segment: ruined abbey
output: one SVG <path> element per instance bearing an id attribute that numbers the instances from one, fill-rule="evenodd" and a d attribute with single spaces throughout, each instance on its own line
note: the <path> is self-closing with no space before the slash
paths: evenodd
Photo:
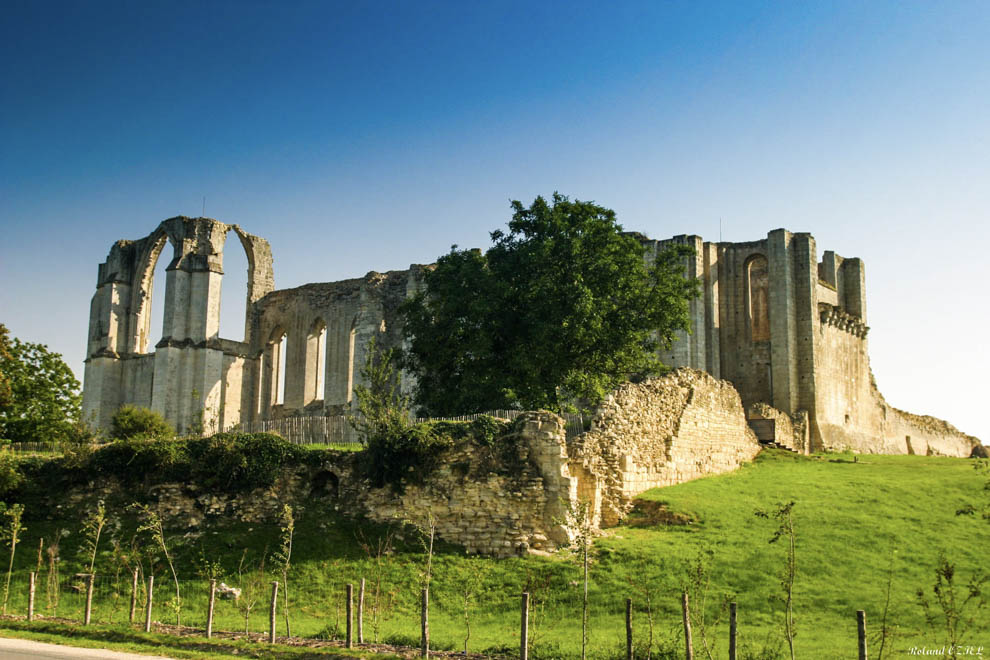
<path id="1" fill-rule="evenodd" d="M 686 263 L 687 273 L 702 282 L 702 293 L 690 306 L 692 332 L 681 337 L 662 359 L 675 370 L 662 377 L 620 387 L 599 406 L 588 430 L 572 428 L 550 412 L 522 412 L 509 435 L 517 462 L 511 470 L 493 471 L 489 451 L 466 439 L 446 451 L 424 483 L 410 484 L 401 492 L 373 487 L 353 466 L 348 452 L 327 459 L 317 481 L 334 484 L 330 497 L 346 499 L 348 512 L 382 522 L 430 518 L 442 538 L 479 553 L 506 555 L 552 550 L 573 537 L 574 528 L 561 522 L 576 505 L 587 502 L 594 526 L 613 526 L 631 509 L 635 496 L 648 489 L 732 470 L 755 457 L 766 442 L 804 453 L 824 449 L 849 449 L 862 452 L 966 456 L 985 451 L 978 441 L 938 419 L 909 414 L 890 407 L 876 389 L 869 366 L 864 264 L 826 250 L 820 262 L 811 235 L 776 229 L 758 242 L 715 244 L 690 235 L 657 242 L 638 235 L 649 259 L 670 242 L 691 244 L 696 254 Z M 370 341 L 387 348 L 402 342 L 398 306 L 422 286 L 425 266 L 276 291 L 269 243 L 234 226 L 206 218 L 177 217 L 164 221 L 147 238 L 117 241 L 100 269 L 91 308 L 83 401 L 84 416 L 97 428 L 106 428 L 118 407 L 130 403 L 159 411 L 182 432 L 275 428 L 283 433 L 311 422 L 330 433 L 327 423 L 349 410 Z M 273 516 L 284 499 L 305 505 L 313 492 L 305 474 L 288 475 L 285 489 L 253 492 L 241 498 L 211 499 L 184 483 L 156 490 L 160 508 L 191 526 L 206 516 L 231 515 L 250 522 Z M 248 273 L 243 341 L 218 337 L 224 248 L 246 250 Z M 173 252 L 166 273 L 163 327 L 160 338 L 150 321 L 154 267 L 169 243 Z M 401 384 L 407 391 L 414 384 L 404 375 Z"/>
<path id="2" fill-rule="evenodd" d="M 200 426 L 208 432 L 262 420 L 294 416 L 320 416 L 348 411 L 367 345 L 374 337 L 382 347 L 401 342 L 397 307 L 421 286 L 423 266 L 336 282 L 311 284 L 276 291 L 269 242 L 214 219 L 178 217 L 165 220 L 145 239 L 116 241 L 99 271 L 90 314 L 84 393 L 84 416 L 103 429 L 119 405 L 134 404 L 158 410 L 182 432 Z M 974 441 L 940 420 L 907 414 L 888 406 L 876 389 L 869 366 L 865 270 L 862 261 L 825 251 L 820 262 L 813 236 L 776 229 L 760 240 L 743 243 L 712 243 L 690 235 L 657 242 L 638 235 L 650 255 L 671 242 L 691 244 L 696 254 L 687 264 L 688 274 L 701 280 L 704 294 L 691 303 L 692 333 L 683 336 L 664 357 L 666 365 L 698 369 L 730 382 L 738 392 L 753 428 L 802 451 L 848 448 L 864 452 L 969 454 Z M 246 250 L 248 263 L 247 302 L 243 341 L 219 337 L 218 331 L 224 248 Z M 168 243 L 172 248 L 164 292 L 152 291 L 152 274 Z M 150 325 L 152 295 L 165 295 L 162 335 Z"/>

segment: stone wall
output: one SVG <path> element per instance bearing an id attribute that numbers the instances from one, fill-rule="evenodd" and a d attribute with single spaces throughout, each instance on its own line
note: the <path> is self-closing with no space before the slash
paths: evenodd
<path id="1" fill-rule="evenodd" d="M 548 412 L 526 412 L 514 421 L 512 433 L 500 440 L 500 445 L 512 447 L 516 453 L 508 458 L 468 437 L 440 455 L 438 468 L 424 478 L 422 484 L 408 483 L 399 491 L 390 486 L 375 489 L 362 476 L 353 452 L 328 452 L 322 464 L 285 469 L 272 487 L 238 493 L 212 492 L 193 484 L 165 482 L 154 485 L 139 497 L 147 496 L 169 525 L 191 529 L 220 518 L 255 523 L 278 523 L 283 504 L 290 504 L 299 513 L 310 507 L 334 510 L 345 516 L 362 517 L 384 524 L 426 526 L 434 522 L 439 539 L 466 547 L 467 552 L 503 556 L 549 551 L 569 542 L 573 533 L 567 523 L 569 510 L 577 503 L 577 481 L 569 475 L 564 420 Z M 101 480 L 77 491 L 61 494 L 50 504 L 53 512 L 64 506 L 74 507 L 95 498 L 131 500 L 138 494 L 128 493 L 114 480 Z"/>
<path id="2" fill-rule="evenodd" d="M 91 306 L 83 402 L 84 419 L 102 429 L 122 403 L 148 406 L 160 412 L 181 432 L 200 428 L 209 431 L 288 417 L 334 415 L 350 409 L 370 341 L 386 348 L 402 346 L 400 304 L 423 287 L 424 265 L 386 273 L 370 272 L 361 278 L 275 290 L 270 248 L 265 240 L 213 219 L 176 217 L 165 221 L 146 238 L 116 241 L 98 272 L 97 288 Z M 700 236 L 682 235 L 658 242 L 637 234 L 648 262 L 672 244 L 688 245 L 696 253 L 685 260 L 685 275 L 699 279 L 701 295 L 689 303 L 691 329 L 660 355 L 668 366 L 696 368 L 733 383 L 745 406 L 762 403 L 793 419 L 806 416 L 810 447 L 905 453 L 910 449 L 968 455 L 975 440 L 957 432 L 934 431 L 914 416 L 893 411 L 872 386 L 867 345 L 864 262 L 825 251 L 820 262 L 813 236 L 776 229 L 757 242 L 706 242 Z M 219 311 L 224 251 L 239 241 L 249 260 L 244 342 L 219 338 Z M 152 292 L 154 267 L 168 243 L 174 246 L 164 291 Z M 166 296 L 162 337 L 150 325 L 151 294 Z M 407 395 L 415 385 L 410 374 L 402 373 L 401 388 Z M 585 485 L 583 493 L 594 499 L 596 490 Z M 284 396 L 279 395 L 280 374 L 284 374 Z"/>
<path id="3" fill-rule="evenodd" d="M 467 439 L 442 455 L 441 465 L 423 485 L 407 485 L 402 494 L 396 494 L 391 487 L 367 490 L 361 497 L 360 505 L 367 517 L 378 522 L 407 522 L 423 527 L 434 521 L 438 537 L 464 546 L 468 552 L 505 556 L 551 550 L 571 539 L 571 531 L 565 524 L 569 505 L 576 502 L 576 482 L 568 473 L 563 420 L 550 412 L 524 413 L 515 423 L 516 433 L 510 440 L 518 451 L 516 469 L 510 474 L 496 468 L 490 459 L 489 450 Z"/>
<path id="4" fill-rule="evenodd" d="M 774 428 L 773 441 L 784 447 L 803 454 L 807 454 L 811 452 L 808 417 L 806 411 L 801 411 L 797 414 L 792 416 L 763 403 L 754 403 L 747 410 L 747 420 L 772 420 Z"/>
<path id="5" fill-rule="evenodd" d="M 568 448 L 570 471 L 578 480 L 577 489 L 579 498 L 591 503 L 596 520 L 603 526 L 614 525 L 626 514 L 635 496 L 648 489 L 680 483 L 704 476 L 730 471 L 753 459 L 760 449 L 757 439 L 748 426 L 739 395 L 730 383 L 716 379 L 706 373 L 690 369 L 678 369 L 664 377 L 622 386 L 606 399 L 595 416 L 591 430 L 573 439 Z"/>

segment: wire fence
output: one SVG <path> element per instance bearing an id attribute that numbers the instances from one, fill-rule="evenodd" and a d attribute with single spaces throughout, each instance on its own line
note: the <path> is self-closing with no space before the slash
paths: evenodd
<path id="1" fill-rule="evenodd" d="M 288 593 L 283 583 L 273 600 L 273 575 L 262 571 L 232 579 L 231 586 L 217 580 L 212 621 L 209 616 L 210 583 L 206 580 L 178 580 L 178 590 L 168 574 L 159 574 L 153 582 L 149 607 L 147 578 L 124 572 L 93 576 L 91 592 L 86 574 L 68 575 L 55 585 L 43 571 L 35 581 L 33 617 L 66 620 L 78 623 L 122 625 L 174 634 L 213 634 L 269 641 L 289 637 L 342 642 L 350 638 L 354 645 L 381 643 L 421 648 L 424 619 L 428 619 L 430 650 L 482 653 L 491 657 L 527 657 L 520 647 L 528 649 L 530 659 L 580 657 L 582 653 L 580 582 L 548 585 L 529 579 L 517 585 L 528 591 L 515 590 L 510 584 L 488 585 L 473 580 L 430 587 L 428 612 L 423 606 L 423 593 L 416 582 L 392 583 L 368 580 L 361 591 L 360 578 L 345 571 L 305 584 L 290 581 Z M 685 639 L 699 654 L 702 647 L 718 658 L 729 648 L 729 657 L 767 658 L 784 657 L 775 624 L 756 612 L 746 612 L 747 625 L 736 627 L 736 603 L 723 603 L 720 615 L 706 620 L 706 599 L 689 603 L 688 592 L 679 588 L 649 589 L 649 579 L 625 588 L 592 589 L 588 617 L 587 658 L 598 660 L 685 657 Z M 29 611 L 30 575 L 19 573 L 12 577 L 4 614 L 24 617 Z M 861 658 L 865 658 L 867 632 L 862 609 L 838 642 L 846 651 L 835 654 L 853 658 L 858 644 Z"/>
<path id="2" fill-rule="evenodd" d="M 287 626 L 292 637 L 345 641 L 348 627 L 347 584 L 352 584 L 351 630 L 353 642 L 381 643 L 420 647 L 422 624 L 422 593 L 418 583 L 395 584 L 367 582 L 362 603 L 358 577 L 341 573 L 302 588 L 290 579 L 286 614 L 286 589 L 281 584 L 277 593 L 275 625 L 277 637 L 287 636 Z M 51 584 L 43 571 L 35 580 L 33 618 L 55 618 L 83 624 L 87 619 L 91 624 L 130 625 L 141 631 L 149 621 L 153 630 L 169 633 L 168 626 L 179 625 L 205 632 L 208 622 L 210 583 L 206 580 L 178 580 L 178 590 L 168 573 L 154 576 L 150 611 L 148 607 L 148 578 L 123 571 L 115 575 L 95 574 L 90 596 L 87 574 L 64 575 L 58 584 Z M 465 599 L 465 587 L 435 584 L 429 596 L 430 649 L 439 650 L 482 652 L 499 656 L 518 656 L 521 641 L 520 618 L 520 591 L 475 584 L 475 591 Z M 592 658 L 624 658 L 629 624 L 635 626 L 635 657 L 647 657 L 647 644 L 655 654 L 666 642 L 660 628 L 677 625 L 677 612 L 662 613 L 655 603 L 650 611 L 640 602 L 628 609 L 624 594 L 619 598 L 594 601 L 589 611 L 589 647 Z M 574 657 L 581 644 L 575 645 L 575 625 L 580 632 L 579 588 L 572 583 L 569 595 L 538 586 L 526 600 L 527 640 L 536 657 Z M 218 580 L 211 628 L 213 632 L 268 636 L 272 623 L 272 573 L 233 578 L 229 585 Z M 29 611 L 30 575 L 18 573 L 12 577 L 5 613 L 24 617 Z"/>

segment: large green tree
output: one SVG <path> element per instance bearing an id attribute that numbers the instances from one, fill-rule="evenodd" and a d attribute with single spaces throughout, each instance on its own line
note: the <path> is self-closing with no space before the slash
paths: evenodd
<path id="1" fill-rule="evenodd" d="M 540 408 L 559 410 L 598 403 L 609 390 L 629 378 L 657 373 L 663 368 L 656 351 L 672 342 L 677 331 L 689 328 L 688 302 L 698 292 L 698 282 L 685 276 L 685 258 L 691 251 L 681 245 L 670 248 L 648 263 L 640 240 L 623 232 L 612 210 L 555 194 L 550 202 L 539 196 L 528 209 L 515 200 L 507 232 L 493 231 L 489 251 L 451 249 L 425 276 L 425 290 L 405 303 L 406 367 L 418 380 L 415 402 L 423 413 L 434 415 L 460 414 L 502 408 Z"/>
<path id="2" fill-rule="evenodd" d="M 79 432 L 78 426 L 81 400 L 80 385 L 60 354 L 52 352 L 45 345 L 23 342 L 16 338 L 8 341 L 6 328 L 0 325 L 0 438 L 16 442 L 31 441 L 61 441 L 75 439 Z"/>

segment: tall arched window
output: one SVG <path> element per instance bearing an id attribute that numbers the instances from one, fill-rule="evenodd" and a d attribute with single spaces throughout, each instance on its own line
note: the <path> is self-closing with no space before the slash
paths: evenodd
<path id="1" fill-rule="evenodd" d="M 306 362 L 306 392 L 305 403 L 307 404 L 314 400 L 323 400 L 325 388 L 326 349 L 327 331 L 327 325 L 322 319 L 318 319 L 313 325 L 307 339 Z"/>
<path id="2" fill-rule="evenodd" d="M 357 319 L 355 318 L 350 330 L 348 341 L 348 356 L 346 374 L 347 372 L 347 380 L 346 401 L 350 404 L 353 400 L 353 396 L 356 342 L 356 323 Z"/>
<path id="3" fill-rule="evenodd" d="M 268 405 L 280 405 L 284 403 L 285 380 L 287 347 L 287 332 L 279 326 L 269 335 L 269 339 L 264 352 L 264 363 L 262 369 L 262 374 L 264 386 L 262 398 L 267 399 Z"/>
<path id="4" fill-rule="evenodd" d="M 769 275 L 767 258 L 762 255 L 756 255 L 749 260 L 746 267 L 748 290 L 748 311 L 751 333 L 751 341 L 757 342 L 770 340 L 769 308 Z"/>
<path id="5" fill-rule="evenodd" d="M 285 398 L 286 362 L 287 348 L 287 334 L 283 334 L 277 346 L 277 361 L 275 362 L 277 374 L 277 387 L 275 404 L 278 405 L 284 404 Z"/>
<path id="6" fill-rule="evenodd" d="M 221 295 L 219 323 L 219 336 L 244 342 L 246 334 L 246 317 L 249 263 L 245 249 L 235 231 L 231 228 L 226 235 L 222 256 L 223 274 L 221 281 Z"/>
<path id="7" fill-rule="evenodd" d="M 150 247 L 148 253 L 142 257 L 140 268 L 141 274 L 131 302 L 132 312 L 130 330 L 131 334 L 127 342 L 128 349 L 138 353 L 147 353 L 154 352 L 156 344 L 164 336 L 167 268 L 174 256 L 174 246 L 167 250 L 169 241 L 165 235 L 161 234 Z"/>

